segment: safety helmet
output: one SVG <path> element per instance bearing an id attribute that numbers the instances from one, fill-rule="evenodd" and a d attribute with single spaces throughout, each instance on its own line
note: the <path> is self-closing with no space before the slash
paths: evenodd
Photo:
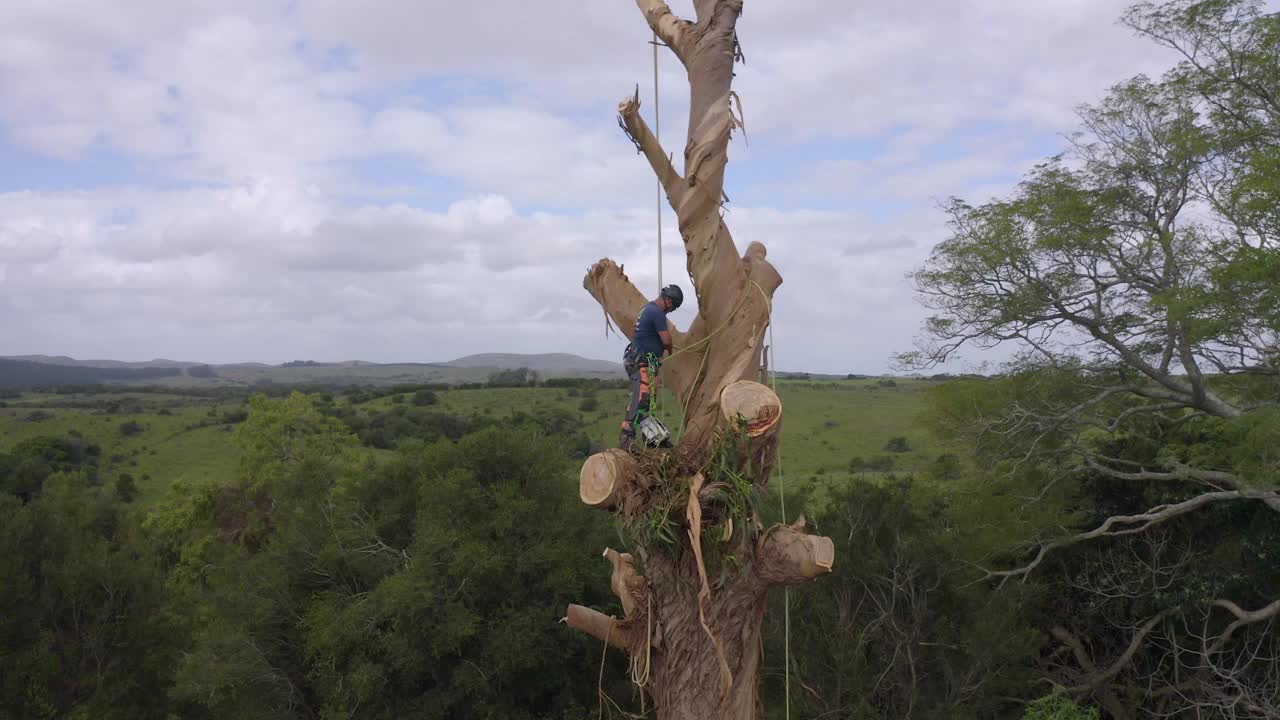
<path id="1" fill-rule="evenodd" d="M 681 305 L 683 301 L 683 293 L 679 286 L 673 284 L 665 287 L 660 291 L 660 295 L 670 300 L 672 304 L 672 309 L 678 309 Z"/>

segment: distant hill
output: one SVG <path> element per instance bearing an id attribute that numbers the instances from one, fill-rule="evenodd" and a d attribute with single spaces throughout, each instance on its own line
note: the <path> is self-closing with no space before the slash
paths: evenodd
<path id="1" fill-rule="evenodd" d="M 0 388 L 19 389 L 51 385 L 91 385 L 113 382 L 157 382 L 180 376 L 184 371 L 180 367 L 147 367 L 139 368 L 82 366 L 44 363 L 0 358 Z"/>
<path id="2" fill-rule="evenodd" d="M 333 362 L 295 360 L 280 364 L 244 363 L 217 365 L 160 359 L 143 362 L 129 362 L 109 360 L 80 360 L 64 356 L 32 355 L 0 358 L 0 387 L 18 389 L 49 385 L 140 384 L 193 387 L 286 385 L 386 385 L 435 383 L 451 384 L 486 381 L 492 373 L 528 367 L 543 378 L 564 377 L 621 377 L 623 372 L 620 364 L 561 353 L 529 355 L 495 353 L 469 356 L 444 363 L 400 363 L 382 364 L 356 360 Z"/>
<path id="3" fill-rule="evenodd" d="M 149 361 L 133 362 L 99 359 L 80 360 L 65 356 L 29 355 L 22 356 L 10 356 L 1 359 L 71 367 L 134 369 L 159 368 L 183 368 L 201 365 L 204 363 L 177 361 L 162 359 L 154 359 Z"/>
<path id="4" fill-rule="evenodd" d="M 488 353 L 465 356 L 443 364 L 450 367 L 512 369 L 526 368 L 541 373 L 549 372 L 566 374 L 573 373 L 618 375 L 623 373 L 622 365 L 618 363 L 581 357 L 576 355 L 563 353 L 535 354 L 519 354 Z"/>

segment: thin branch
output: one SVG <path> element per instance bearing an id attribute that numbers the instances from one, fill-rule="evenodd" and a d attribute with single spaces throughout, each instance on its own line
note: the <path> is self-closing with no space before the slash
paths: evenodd
<path id="1" fill-rule="evenodd" d="M 1257 611 L 1245 611 L 1235 603 L 1224 598 L 1214 601 L 1213 606 L 1225 608 L 1237 618 L 1224 631 L 1206 650 L 1205 655 L 1212 655 L 1222 647 L 1241 626 L 1269 620 L 1280 614 L 1280 598 Z"/>
<path id="2" fill-rule="evenodd" d="M 1120 673 L 1130 661 L 1145 637 L 1150 633 L 1153 628 L 1169 614 L 1171 610 L 1164 610 L 1151 618 L 1138 629 L 1135 633 L 1125 651 L 1106 669 L 1089 677 L 1083 685 L 1067 688 L 1069 692 L 1078 693 L 1094 691 L 1102 685 Z M 1055 637 L 1061 628 L 1055 628 Z"/>

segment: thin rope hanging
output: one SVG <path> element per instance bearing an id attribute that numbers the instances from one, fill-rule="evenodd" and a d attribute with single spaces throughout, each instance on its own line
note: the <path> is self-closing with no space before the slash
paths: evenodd
<path id="1" fill-rule="evenodd" d="M 660 144 L 660 127 L 658 65 L 658 51 L 659 41 L 655 30 L 652 42 L 653 52 L 654 96 L 655 140 Z M 657 233 L 658 283 L 660 291 L 663 286 L 662 269 L 662 189 L 661 178 L 656 178 Z"/>

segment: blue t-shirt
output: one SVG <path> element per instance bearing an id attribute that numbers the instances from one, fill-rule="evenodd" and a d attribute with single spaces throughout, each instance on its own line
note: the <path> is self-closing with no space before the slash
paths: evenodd
<path id="1" fill-rule="evenodd" d="M 651 301 L 644 306 L 637 317 L 632 342 L 638 358 L 643 358 L 649 353 L 661 359 L 663 352 L 663 345 L 658 332 L 668 330 L 666 315 L 656 303 Z"/>

